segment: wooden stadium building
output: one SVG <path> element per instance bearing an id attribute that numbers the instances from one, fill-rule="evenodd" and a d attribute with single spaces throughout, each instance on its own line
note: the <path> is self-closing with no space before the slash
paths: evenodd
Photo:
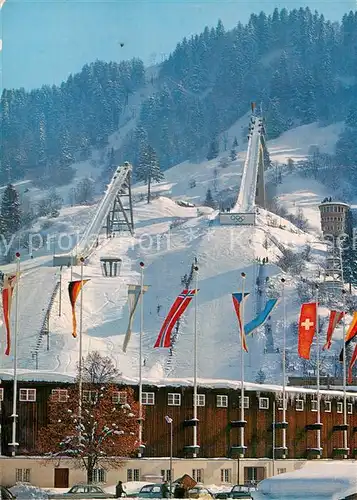
<path id="1" fill-rule="evenodd" d="M 282 418 L 282 389 L 276 386 L 247 384 L 244 397 L 245 420 L 245 458 L 269 458 L 283 456 L 290 459 L 312 458 L 318 454 L 316 448 L 316 431 L 321 430 L 321 458 L 357 457 L 357 392 L 346 392 L 347 427 L 344 423 L 344 395 L 342 391 L 332 390 L 321 390 L 321 422 L 317 423 L 317 402 L 315 390 L 301 387 L 286 387 L 286 423 Z M 197 424 L 199 450 L 197 456 L 203 458 L 237 457 L 240 452 L 240 397 L 239 382 L 230 381 L 208 382 L 199 384 L 197 400 L 198 423 L 193 420 L 193 388 L 184 380 L 181 384 L 168 380 L 166 386 L 143 385 L 143 402 L 145 406 L 145 420 L 143 426 L 145 447 L 143 458 L 169 456 L 168 426 L 165 422 L 165 415 L 173 418 L 173 456 L 179 458 L 192 457 L 193 427 Z M 71 384 L 64 383 L 18 380 L 17 411 L 18 415 L 17 438 L 18 444 L 17 455 L 38 455 L 36 440 L 39 429 L 47 423 L 48 402 L 53 390 L 60 389 L 67 391 Z M 1 407 L 1 455 L 11 455 L 11 438 L 13 385 L 11 380 L 2 380 L 0 389 Z M 118 391 L 123 394 L 128 385 L 118 385 Z M 286 429 L 286 451 L 283 446 L 283 429 Z M 344 435 L 347 431 L 348 450 L 344 448 Z M 132 386 L 138 398 L 138 387 L 133 382 Z M 66 405 L 65 397 L 62 405 Z"/>

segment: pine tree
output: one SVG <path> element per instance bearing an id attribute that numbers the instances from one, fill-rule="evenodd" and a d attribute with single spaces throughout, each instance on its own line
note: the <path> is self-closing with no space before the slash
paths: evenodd
<path id="1" fill-rule="evenodd" d="M 206 196 L 204 204 L 205 206 L 210 207 L 214 209 L 215 209 L 217 205 L 212 195 L 212 193 L 211 189 L 208 189 L 206 193 Z"/>
<path id="2" fill-rule="evenodd" d="M 147 196 L 147 203 L 150 203 L 151 199 L 151 186 L 152 182 L 159 182 L 164 179 L 164 174 L 161 172 L 159 162 L 155 150 L 149 145 L 148 145 L 142 149 L 139 156 L 139 162 L 135 171 L 137 179 L 146 183 L 148 187 Z"/>
<path id="3" fill-rule="evenodd" d="M 355 244 L 353 232 L 353 220 L 352 213 L 353 212 L 349 211 L 346 222 L 346 231 L 348 238 L 343 243 L 342 261 L 343 267 L 343 272 L 344 282 L 349 285 L 350 294 L 352 291 L 352 286 L 357 286 L 357 249 L 355 248 Z"/>
<path id="4" fill-rule="evenodd" d="M 12 184 L 9 184 L 5 189 L 1 204 L 1 218 L 3 222 L 3 226 L 4 234 L 10 236 L 20 229 L 21 225 L 21 216 L 20 207 L 19 196 L 16 190 Z"/>
<path id="5" fill-rule="evenodd" d="M 238 146 L 238 141 L 236 136 L 235 135 L 234 140 L 232 146 L 232 148 L 237 148 Z"/>
<path id="6" fill-rule="evenodd" d="M 237 158 L 237 153 L 235 148 L 232 148 L 231 152 L 230 153 L 230 157 L 231 161 L 235 161 Z"/>
<path id="7" fill-rule="evenodd" d="M 108 154 L 108 167 L 111 173 L 112 172 L 113 172 L 115 168 L 115 152 L 113 146 L 110 150 L 110 151 Z"/>
<path id="8" fill-rule="evenodd" d="M 207 160 L 211 160 L 218 157 L 219 153 L 219 144 L 217 138 L 216 138 L 211 141 L 211 142 L 208 153 L 207 154 Z"/>
<path id="9" fill-rule="evenodd" d="M 266 378 L 266 376 L 263 370 L 261 368 L 257 373 L 256 379 L 256 383 L 261 384 L 263 384 L 265 382 Z"/>

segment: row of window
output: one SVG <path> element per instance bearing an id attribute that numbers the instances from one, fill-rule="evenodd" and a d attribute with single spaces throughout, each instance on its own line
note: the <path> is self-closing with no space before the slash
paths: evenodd
<path id="1" fill-rule="evenodd" d="M 167 402 L 169 406 L 181 406 L 181 393 L 169 393 Z M 142 403 L 146 405 L 155 405 L 155 393 L 142 393 Z M 216 395 L 216 407 L 220 408 L 224 408 L 228 407 L 228 395 Z M 259 409 L 264 410 L 269 410 L 269 398 L 263 397 L 258 397 L 259 405 Z M 305 401 L 302 399 L 295 399 L 295 407 L 296 411 L 303 411 Z M 205 394 L 197 394 L 197 406 L 205 406 Z M 324 412 L 331 412 L 332 406 L 332 401 L 324 401 Z M 317 400 L 311 400 L 311 411 L 317 411 Z M 337 402 L 337 413 L 343 413 L 343 402 Z M 249 410 L 249 397 L 245 396 L 244 399 L 244 408 Z M 352 402 L 347 404 L 348 413 L 353 414 L 353 406 Z M 283 400 L 280 398 L 277 405 L 278 410 L 283 410 Z M 241 408 L 241 398 L 238 398 L 239 406 Z M 285 400 L 285 406 L 287 410 L 287 400 Z"/>
<path id="2" fill-rule="evenodd" d="M 36 389 L 25 389 L 21 388 L 19 391 L 19 401 L 26 402 L 36 402 Z M 65 389 L 52 389 L 52 398 L 60 402 L 67 402 L 68 398 L 68 391 Z M 181 393 L 168 393 L 167 405 L 172 406 L 181 406 Z M 122 391 L 118 391 L 113 394 L 112 399 L 114 404 L 125 404 L 127 400 L 126 392 Z M 144 392 L 142 395 L 142 404 L 147 405 L 155 405 L 155 393 L 151 392 Z M 216 395 L 216 405 L 219 409 L 228 407 L 228 395 Z M 98 396 L 97 391 L 85 391 L 83 393 L 83 401 L 95 401 Z M 269 410 L 269 398 L 259 397 L 259 409 L 264 410 Z M 295 399 L 295 411 L 304 411 L 305 401 L 302 399 Z M 197 406 L 201 407 L 205 406 L 205 394 L 197 394 Z M 323 408 L 326 413 L 332 412 L 332 401 L 323 401 Z M 310 400 L 310 410 L 317 413 L 317 400 Z M 343 402 L 337 402 L 337 413 L 343 413 Z M 347 403 L 347 410 L 348 414 L 353 414 L 353 403 Z M 249 410 L 249 396 L 244 397 L 244 408 Z M 283 400 L 280 398 L 277 405 L 278 410 L 283 410 Z M 3 388 L 0 388 L 0 401 L 3 401 L 4 392 Z M 241 398 L 238 397 L 239 407 L 241 407 Z M 285 407 L 287 410 L 287 400 L 285 400 Z"/>
<path id="3" fill-rule="evenodd" d="M 18 468 L 15 471 L 15 481 L 21 483 L 25 482 L 27 483 L 31 483 L 31 469 L 27 468 L 24 469 Z M 93 470 L 93 482 L 96 483 L 105 483 L 107 482 L 106 471 L 107 470 L 100 468 L 98 468 Z"/>
<path id="4" fill-rule="evenodd" d="M 345 213 L 346 212 L 346 208 L 342 206 L 334 206 L 328 205 L 326 206 L 322 206 L 321 208 L 321 212 L 328 213 L 328 212 L 332 212 L 337 213 L 337 212 L 341 213 Z"/>
<path id="5" fill-rule="evenodd" d="M 140 481 L 141 479 L 140 473 L 140 469 L 127 469 L 127 482 Z M 232 483 L 232 469 L 228 468 L 220 469 L 221 477 L 221 483 Z M 204 483 L 204 469 L 192 469 L 192 473 L 191 477 L 198 483 Z M 161 470 L 161 477 L 165 480 L 169 482 L 171 478 L 170 479 L 171 472 L 169 468 L 165 470 Z"/>
<path id="6" fill-rule="evenodd" d="M 323 221 L 326 222 L 337 222 L 335 221 L 343 222 L 343 218 L 341 217 L 324 217 Z"/>
<path id="7" fill-rule="evenodd" d="M 19 401 L 24 402 L 36 402 L 36 389 L 30 389 L 21 388 L 19 391 Z M 60 402 L 67 402 L 69 397 L 67 389 L 52 389 L 51 399 Z M 120 404 L 125 404 L 127 401 L 127 396 L 126 392 L 119 391 L 113 393 L 112 399 L 113 403 Z M 98 391 L 93 391 L 83 390 L 83 401 L 92 401 L 94 402 L 98 396 Z M 0 387 L 0 401 L 4 401 L 4 389 Z"/>
<path id="8" fill-rule="evenodd" d="M 295 399 L 295 411 L 304 411 L 305 401 L 302 399 Z M 327 413 L 331 413 L 332 407 L 332 401 L 323 401 L 322 409 Z M 318 411 L 318 400 L 310 400 L 310 409 L 313 413 Z M 343 413 L 343 402 L 337 402 L 337 413 Z M 353 414 L 353 403 L 347 403 L 347 414 Z M 283 410 L 283 400 L 279 398 L 278 403 L 278 410 Z M 287 400 L 285 400 L 285 407 L 287 410 Z"/>

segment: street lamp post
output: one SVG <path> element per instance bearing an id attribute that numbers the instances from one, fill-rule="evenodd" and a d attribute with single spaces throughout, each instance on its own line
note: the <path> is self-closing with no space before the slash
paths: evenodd
<path id="1" fill-rule="evenodd" d="M 166 423 L 167 422 L 170 426 L 170 466 L 169 464 L 170 470 L 170 498 L 172 498 L 172 491 L 173 471 L 172 463 L 173 459 L 173 420 L 170 416 L 165 416 Z"/>

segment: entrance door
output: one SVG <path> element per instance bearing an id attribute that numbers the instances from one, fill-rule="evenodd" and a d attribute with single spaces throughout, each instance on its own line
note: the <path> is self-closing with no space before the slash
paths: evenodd
<path id="1" fill-rule="evenodd" d="M 57 488 L 68 488 L 69 486 L 69 469 L 67 468 L 55 468 L 54 481 L 54 487 Z"/>

